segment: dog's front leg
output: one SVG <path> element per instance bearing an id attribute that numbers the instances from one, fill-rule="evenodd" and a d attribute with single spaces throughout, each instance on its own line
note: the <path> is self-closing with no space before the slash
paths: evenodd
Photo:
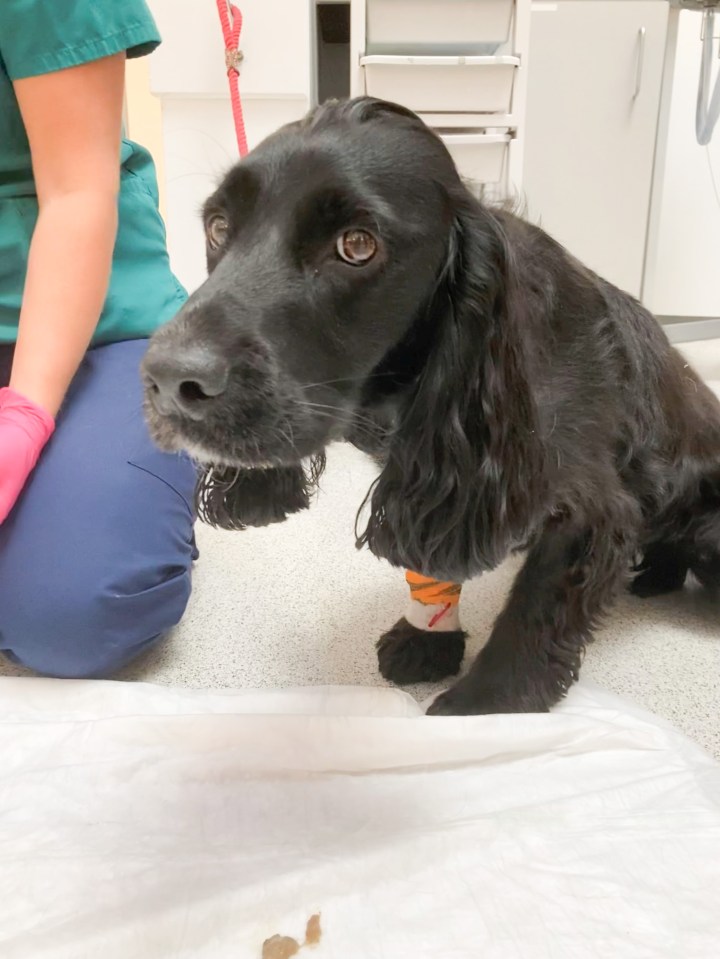
<path id="1" fill-rule="evenodd" d="M 633 538 L 629 528 L 601 521 L 591 528 L 580 529 L 566 520 L 550 522 L 532 548 L 515 582 L 506 607 L 496 622 L 489 640 L 466 675 L 431 705 L 428 713 L 436 715 L 464 715 L 509 712 L 545 712 L 562 698 L 578 675 L 585 646 L 600 615 L 621 587 L 631 562 Z"/>
<path id="2" fill-rule="evenodd" d="M 439 581 L 408 570 L 406 578 L 410 593 L 406 614 L 381 636 L 377 644 L 379 671 L 384 678 L 399 685 L 438 681 L 457 674 L 460 670 L 465 651 L 466 634 L 460 625 L 459 608 L 462 585 L 458 583 Z"/>

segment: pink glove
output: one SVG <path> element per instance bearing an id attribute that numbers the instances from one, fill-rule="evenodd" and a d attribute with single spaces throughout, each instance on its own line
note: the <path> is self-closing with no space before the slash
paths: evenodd
<path id="1" fill-rule="evenodd" d="M 43 409 L 10 388 L 0 388 L 0 524 L 7 517 L 37 461 L 43 448 L 54 431 L 55 423 L 52 417 Z"/>

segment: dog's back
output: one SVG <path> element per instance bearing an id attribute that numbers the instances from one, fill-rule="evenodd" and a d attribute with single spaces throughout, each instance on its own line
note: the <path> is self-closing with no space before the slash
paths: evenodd
<path id="1" fill-rule="evenodd" d="M 502 209 L 494 213 L 512 251 L 509 270 L 523 287 L 525 303 L 524 359 L 533 370 L 530 380 L 536 391 L 544 437 L 560 456 L 576 456 L 579 447 L 596 463 L 601 450 L 613 451 L 627 481 L 633 482 L 633 471 L 627 469 L 629 461 L 648 457 L 681 474 L 691 460 L 720 465 L 720 401 L 673 346 L 655 317 L 634 298 L 585 267 L 543 230 Z"/>

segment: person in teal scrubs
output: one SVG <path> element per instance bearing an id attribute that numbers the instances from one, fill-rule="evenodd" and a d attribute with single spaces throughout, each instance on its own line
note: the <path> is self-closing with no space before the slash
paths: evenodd
<path id="1" fill-rule="evenodd" d="M 161 453 L 151 444 L 143 418 L 139 364 L 151 333 L 175 314 L 187 296 L 170 269 L 153 165 L 145 149 L 121 137 L 125 58 L 149 54 L 161 40 L 145 0 L 2 0 L 0 7 L 0 651 L 11 660 L 48 675 L 67 677 L 108 676 L 158 640 L 182 617 L 189 596 L 191 567 L 195 554 L 193 531 L 194 468 L 188 458 Z"/>

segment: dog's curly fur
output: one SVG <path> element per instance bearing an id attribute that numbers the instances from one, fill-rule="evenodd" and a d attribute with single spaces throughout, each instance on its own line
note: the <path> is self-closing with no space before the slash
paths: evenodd
<path id="1" fill-rule="evenodd" d="M 393 565 L 460 582 L 494 568 L 511 550 L 527 549 L 527 558 L 489 640 L 467 675 L 430 707 L 434 714 L 548 710 L 578 675 L 585 645 L 599 619 L 635 567 L 635 592 L 644 596 L 682 586 L 689 569 L 707 587 L 720 585 L 720 403 L 668 343 L 658 323 L 638 302 L 585 268 L 541 230 L 505 211 L 486 208 L 464 187 L 442 142 L 413 114 L 399 106 L 362 98 L 323 106 L 268 139 L 230 173 L 206 207 L 206 220 L 221 212 L 228 229 L 220 248 L 209 248 L 210 277 L 173 322 L 156 335 L 146 362 L 149 422 L 158 441 L 168 448 L 189 447 L 209 466 L 199 495 L 205 517 L 228 528 L 275 521 L 308 504 L 308 476 L 303 464 L 336 438 L 349 439 L 381 462 L 381 473 L 368 495 L 369 518 L 357 541 Z M 227 390 L 212 398 L 191 390 L 180 400 L 158 400 L 158 370 L 177 369 L 176 379 L 193 379 L 191 358 L 198 345 L 230 364 Z M 379 252 L 366 266 L 349 266 L 335 255 L 335 238 L 354 227 L 374 235 Z M 400 641 L 386 656 L 384 675 L 398 674 L 414 659 Z"/>

